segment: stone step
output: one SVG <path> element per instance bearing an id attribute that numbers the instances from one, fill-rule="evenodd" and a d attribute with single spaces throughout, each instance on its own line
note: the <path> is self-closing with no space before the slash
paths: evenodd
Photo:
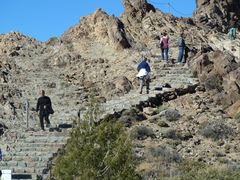
<path id="1" fill-rule="evenodd" d="M 33 161 L 26 159 L 26 160 L 21 162 L 13 160 L 9 161 L 3 161 L 0 163 L 1 167 L 6 166 L 10 167 L 15 166 L 30 167 L 35 167 L 46 166 L 46 162 L 41 161 L 37 162 L 39 161 Z"/>
<path id="2" fill-rule="evenodd" d="M 29 137 L 25 139 L 24 138 L 24 142 L 29 143 L 55 143 L 62 142 L 66 142 L 67 138 L 68 137 L 36 137 L 38 138 L 34 137 Z"/>
<path id="3" fill-rule="evenodd" d="M 190 73 L 192 72 L 189 68 L 181 67 L 172 68 L 159 66 L 156 66 L 152 68 L 152 71 L 155 72 L 163 72 L 167 74 L 173 74 L 180 73 L 178 74 L 186 73 Z"/>
<path id="4" fill-rule="evenodd" d="M 189 71 L 189 67 L 187 67 L 184 63 L 182 64 L 177 64 L 167 63 L 169 64 L 165 63 L 159 62 L 161 63 L 154 63 L 149 65 L 154 69 L 155 68 L 159 68 L 171 70 L 180 69 L 188 69 Z"/>
<path id="5" fill-rule="evenodd" d="M 34 153 L 22 153 L 12 154 L 7 156 L 3 156 L 3 162 L 7 162 L 7 163 L 11 161 L 26 162 L 39 162 L 43 161 L 44 162 L 48 162 L 50 158 L 52 158 L 55 153 L 51 153 L 47 152 L 49 153 L 47 154 L 43 152 L 37 152 L 39 153 L 32 152 Z"/>
<path id="6" fill-rule="evenodd" d="M 31 174 L 36 172 L 36 169 L 32 167 L 28 167 L 14 166 L 8 167 L 10 166 L 4 166 L 0 168 L 10 170 L 13 172 L 11 173 L 26 173 Z"/>
<path id="7" fill-rule="evenodd" d="M 10 148 L 14 147 L 14 146 L 18 148 L 23 148 L 21 147 L 26 148 L 30 147 L 35 148 L 42 148 L 46 147 L 48 148 L 61 147 L 65 145 L 65 142 L 51 143 L 47 142 L 47 143 L 38 142 L 36 143 L 20 142 L 22 143 L 16 142 L 18 143 L 14 142 L 11 142 L 13 143 L 9 143 L 7 144 L 11 147 Z"/>
<path id="8" fill-rule="evenodd" d="M 15 153 L 20 152 L 30 152 L 28 151 L 33 152 L 55 152 L 59 149 L 62 148 L 57 146 L 51 147 L 23 147 L 25 146 L 21 147 L 17 146 L 10 152 L 14 153 L 13 152 Z"/>
<path id="9" fill-rule="evenodd" d="M 30 169 L 39 168 L 47 168 L 48 165 L 47 164 L 45 161 L 35 162 L 25 161 L 27 162 L 21 162 L 13 161 L 11 162 L 12 161 L 1 164 L 1 168 L 4 169 L 9 169 L 13 170 L 15 168 L 32 168 Z"/>

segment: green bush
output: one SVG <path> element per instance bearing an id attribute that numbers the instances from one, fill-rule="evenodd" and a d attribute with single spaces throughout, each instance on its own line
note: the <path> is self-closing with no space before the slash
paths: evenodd
<path id="1" fill-rule="evenodd" d="M 90 129 L 89 124 L 85 123 L 82 124 L 72 132 L 71 137 L 68 141 L 67 145 L 64 151 L 60 153 L 56 161 L 53 173 L 56 179 L 92 179 L 139 179 L 139 176 L 135 172 L 135 162 L 133 158 L 131 142 L 128 137 L 123 128 L 122 124 L 110 121 L 109 122 L 103 121 L 97 126 L 93 125 Z"/>

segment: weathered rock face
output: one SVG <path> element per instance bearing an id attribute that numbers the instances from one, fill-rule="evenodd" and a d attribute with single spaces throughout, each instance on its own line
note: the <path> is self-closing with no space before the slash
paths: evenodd
<path id="1" fill-rule="evenodd" d="M 196 0 L 197 8 L 194 18 L 197 24 L 200 25 L 204 25 L 206 29 L 207 28 L 214 29 L 219 31 L 226 32 L 229 26 L 229 21 L 233 14 L 240 15 L 240 10 L 239 12 L 240 6 L 240 1 L 238 0 Z"/>
<path id="2" fill-rule="evenodd" d="M 125 14 L 130 15 L 128 16 L 132 17 L 139 19 L 137 18 L 143 18 L 146 14 L 146 13 L 151 11 L 155 12 L 156 11 L 154 7 L 145 0 L 124 0 L 122 1 L 124 6 L 125 12 Z"/>
<path id="3" fill-rule="evenodd" d="M 86 39 L 90 42 L 100 42 L 104 44 L 108 43 L 107 44 L 116 48 L 119 49 L 129 48 L 130 46 L 126 37 L 125 36 L 125 32 L 123 23 L 116 17 L 112 16 L 109 16 L 104 12 L 100 9 L 98 9 L 95 13 L 87 17 L 82 18 L 80 24 L 72 28 L 63 35 L 62 39 L 66 41 L 75 42 L 81 42 L 81 40 Z"/>
<path id="4" fill-rule="evenodd" d="M 205 86 L 205 87 L 208 91 L 215 90 L 216 90 L 216 97 L 224 106 L 228 106 L 234 103 L 239 99 L 240 95 L 239 93 L 240 91 L 239 85 L 240 81 L 239 76 L 239 72 L 240 68 L 236 62 L 234 57 L 229 54 L 225 54 L 219 51 L 215 51 L 207 54 L 204 54 L 194 61 L 195 64 L 193 68 L 197 72 L 199 79 Z"/>

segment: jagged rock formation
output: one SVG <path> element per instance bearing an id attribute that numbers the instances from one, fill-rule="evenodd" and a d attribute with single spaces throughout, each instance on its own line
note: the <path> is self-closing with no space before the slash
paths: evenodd
<path id="1" fill-rule="evenodd" d="M 240 2 L 237 0 L 216 0 L 218 1 L 210 0 L 196 0 L 197 8 L 194 18 L 199 26 L 204 25 L 204 27 L 208 29 L 208 30 L 212 30 L 214 29 L 219 31 L 226 32 L 228 29 L 229 25 L 229 21 L 234 14 L 238 16 L 240 15 L 240 10 L 239 12 L 240 6 Z"/>
<path id="2" fill-rule="evenodd" d="M 43 156 L 38 150 L 26 147 L 29 141 L 42 149 L 50 149 L 44 144 L 59 145 L 61 140 L 66 140 L 67 130 L 60 133 L 48 133 L 48 138 L 43 138 L 38 133 L 39 128 L 37 115 L 34 110 L 40 89 L 45 89 L 47 93 L 52 99 L 55 112 L 51 120 L 54 127 L 60 124 L 71 124 L 77 117 L 78 110 L 86 106 L 90 97 L 93 92 L 104 108 L 104 113 L 114 113 L 121 114 L 119 120 L 125 124 L 129 132 L 135 134 L 139 130 L 152 128 L 147 134 L 134 141 L 136 145 L 136 156 L 140 158 L 139 172 L 143 172 L 145 179 L 149 178 L 148 171 L 159 165 L 154 159 L 170 151 L 177 155 L 176 159 L 183 157 L 212 164 L 227 161 L 234 165 L 239 165 L 240 160 L 235 155 L 239 149 L 238 142 L 239 127 L 235 118 L 240 111 L 239 95 L 240 90 L 239 61 L 239 49 L 237 45 L 240 41 L 239 38 L 233 42 L 228 41 L 226 35 L 219 32 L 226 30 L 231 12 L 239 13 L 234 7 L 239 7 L 239 1 L 197 1 L 198 8 L 193 18 L 177 18 L 163 13 L 156 9 L 145 0 L 123 0 L 125 11 L 120 18 L 108 15 L 100 9 L 86 17 L 82 17 L 80 23 L 66 31 L 61 38 L 51 38 L 47 43 L 42 43 L 18 33 L 11 33 L 0 36 L 0 125 L 0 134 L 4 133 L 4 138 L 8 138 L 10 147 L 15 143 L 22 144 L 21 159 L 28 151 L 34 151 L 33 155 Z M 136 75 L 136 66 L 142 52 L 146 53 L 153 69 L 151 90 L 149 95 L 145 94 L 140 96 L 137 90 Z M 5 166 L 18 168 L 34 175 L 45 173 L 49 170 L 47 164 L 57 150 L 52 149 L 42 163 L 40 159 L 29 163 L 31 167 L 35 163 L 39 165 L 34 168 L 28 168 L 28 164 L 23 164 L 16 161 L 14 155 Z M 184 67 L 176 65 L 178 49 L 177 45 L 178 35 L 184 31 L 187 45 L 192 50 L 189 54 L 188 61 L 189 66 Z M 160 62 L 159 40 L 162 31 L 167 31 L 170 37 L 170 59 L 174 64 L 167 64 Z M 30 103 L 30 111 L 29 122 L 32 132 L 26 131 L 26 125 L 25 102 L 27 98 Z M 131 116 L 125 110 L 133 107 L 137 108 L 144 117 L 139 121 Z M 205 23 L 200 21 L 204 9 L 210 9 L 206 12 L 211 19 Z M 159 113 L 153 111 L 163 104 L 169 110 Z M 167 83 L 171 88 L 164 88 L 162 92 L 161 86 Z M 211 151 L 208 147 L 209 137 L 215 139 L 210 143 Z M 29 135 L 36 137 L 40 136 L 34 143 Z M 222 145 L 226 146 L 226 153 L 221 150 Z M 153 164 L 145 170 L 145 163 Z M 222 23 L 217 24 L 212 20 L 217 20 Z M 152 162 L 145 161 L 149 156 Z M 0 139 L 1 144 L 7 141 Z M 179 152 L 174 153 L 172 147 Z M 16 149 L 15 153 L 19 153 L 20 149 Z M 213 148 L 215 154 L 210 153 Z M 216 136 L 221 138 L 215 141 Z M 233 45 L 236 50 L 231 50 Z M 156 169 L 156 175 L 160 172 Z M 224 143 L 220 142 L 222 137 Z M 213 27 L 217 31 L 212 31 Z M 222 132 L 224 136 L 219 136 Z"/>
<path id="3" fill-rule="evenodd" d="M 148 1 L 144 0 L 122 0 L 125 12 L 123 12 L 131 18 L 137 18 L 134 20 L 141 20 L 147 13 L 151 11 L 155 12 L 157 10 L 150 4 L 146 2 Z"/>
<path id="4" fill-rule="evenodd" d="M 129 48 L 130 46 L 125 36 L 124 26 L 120 20 L 116 17 L 107 15 L 107 14 L 100 9 L 98 9 L 94 14 L 88 17 L 85 17 L 80 20 L 80 24 L 71 29 L 67 32 L 64 34 L 62 39 L 65 41 L 73 41 L 80 42 L 85 39 L 86 40 L 92 42 L 97 41 L 101 43 L 103 44 L 101 45 L 108 44 L 109 46 L 113 46 L 117 48 Z"/>

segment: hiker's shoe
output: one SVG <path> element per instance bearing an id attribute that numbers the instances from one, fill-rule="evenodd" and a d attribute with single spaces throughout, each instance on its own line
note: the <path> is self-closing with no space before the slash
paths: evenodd
<path id="1" fill-rule="evenodd" d="M 142 91 L 140 91 L 139 94 L 142 94 Z"/>
<path id="2" fill-rule="evenodd" d="M 49 128 L 51 127 L 51 124 L 47 124 L 46 127 Z"/>

